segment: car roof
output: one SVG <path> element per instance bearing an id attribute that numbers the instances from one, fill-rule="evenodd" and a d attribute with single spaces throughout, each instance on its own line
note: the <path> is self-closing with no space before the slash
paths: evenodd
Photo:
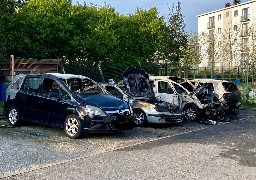
<path id="1" fill-rule="evenodd" d="M 189 80 L 193 82 L 193 81 L 204 82 L 206 83 L 207 82 L 213 83 L 214 82 L 229 82 L 231 81 L 223 80 L 209 79 L 192 79 L 194 80 Z"/>
<path id="2" fill-rule="evenodd" d="M 67 74 L 55 73 L 45 73 L 62 79 L 80 78 L 81 79 L 90 79 L 90 78 L 80 75 L 71 74 Z"/>

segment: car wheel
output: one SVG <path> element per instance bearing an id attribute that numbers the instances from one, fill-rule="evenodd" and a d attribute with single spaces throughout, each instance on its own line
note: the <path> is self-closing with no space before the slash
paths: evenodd
<path id="1" fill-rule="evenodd" d="M 188 104 L 184 106 L 183 110 L 184 114 L 184 118 L 187 120 L 189 120 L 193 121 L 198 119 L 199 117 L 199 110 L 197 106 L 193 104 Z"/>
<path id="2" fill-rule="evenodd" d="M 146 124 L 147 122 L 147 118 L 145 112 L 139 109 L 135 109 L 137 110 L 133 110 L 134 116 L 134 122 L 136 126 L 142 126 Z"/>
<path id="3" fill-rule="evenodd" d="M 75 116 L 77 115 L 72 114 L 68 116 L 67 116 L 65 120 L 64 127 L 65 134 L 70 138 L 73 139 L 79 138 L 82 134 L 82 127 L 79 117 Z"/>
<path id="4" fill-rule="evenodd" d="M 20 123 L 20 116 L 19 111 L 16 107 L 12 107 L 12 109 L 11 107 L 8 113 L 8 121 L 11 126 L 15 127 L 19 125 Z"/>

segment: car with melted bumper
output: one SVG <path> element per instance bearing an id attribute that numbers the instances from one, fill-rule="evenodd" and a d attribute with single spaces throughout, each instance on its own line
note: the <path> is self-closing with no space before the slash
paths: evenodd
<path id="1" fill-rule="evenodd" d="M 147 124 L 147 123 L 162 124 L 166 123 L 175 124 L 182 122 L 183 118 L 183 113 L 182 113 L 173 106 L 171 105 L 167 106 L 166 102 L 164 104 L 160 102 L 155 100 L 155 98 L 151 97 L 149 94 L 142 97 L 140 96 L 134 96 L 130 94 L 126 93 L 126 91 L 123 87 L 123 85 L 111 84 L 107 83 L 105 84 L 101 84 L 101 86 L 114 96 L 124 100 L 125 101 L 129 102 L 132 108 L 134 116 L 134 124 L 137 126 L 143 126 Z"/>
<path id="2" fill-rule="evenodd" d="M 42 124 L 64 128 L 65 134 L 70 138 L 79 138 L 84 133 L 91 131 L 120 131 L 133 128 L 133 118 L 132 110 L 128 103 L 110 95 L 105 93 L 103 89 L 94 81 L 87 77 L 79 75 L 69 74 L 52 73 L 50 74 L 25 74 L 15 76 L 7 91 L 7 97 L 5 105 L 5 113 L 7 114 L 9 123 L 12 126 L 18 126 L 23 121 L 29 121 Z"/>

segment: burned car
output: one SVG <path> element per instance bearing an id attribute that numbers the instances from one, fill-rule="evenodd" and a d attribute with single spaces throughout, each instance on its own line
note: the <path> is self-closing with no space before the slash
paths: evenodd
<path id="1" fill-rule="evenodd" d="M 173 104 L 179 107 L 184 113 L 185 119 L 190 120 L 199 120 L 201 111 L 205 108 L 205 105 L 201 103 L 197 96 L 193 93 L 192 93 L 187 89 L 180 84 L 172 80 L 171 80 L 169 76 L 149 76 L 149 80 L 150 80 L 153 87 L 153 90 L 155 94 L 155 97 L 160 101 L 162 101 Z"/>
<path id="2" fill-rule="evenodd" d="M 206 79 L 192 79 L 194 80 L 190 80 L 196 87 L 200 87 L 202 85 L 208 83 L 208 84 L 212 84 L 214 92 L 217 94 L 218 99 L 222 102 L 224 106 L 226 111 L 238 113 L 239 109 L 240 106 L 242 102 L 242 98 L 240 90 L 237 87 L 233 82 L 224 80 Z"/>
<path id="3" fill-rule="evenodd" d="M 125 93 L 127 92 L 123 85 L 111 84 L 102 84 L 102 85 L 108 92 L 114 96 L 122 99 L 125 101 L 129 102 L 133 110 L 134 118 L 135 116 L 134 121 L 135 125 L 140 126 L 146 125 L 148 123 L 179 123 L 181 122 L 183 118 L 183 114 L 173 107 L 175 106 L 169 105 L 169 108 L 165 102 L 165 104 L 155 100 L 153 96 L 144 94 L 144 96 Z"/>
<path id="4" fill-rule="evenodd" d="M 10 85 L 7 90 L 7 99 L 5 105 L 5 111 L 8 117 L 9 124 L 13 126 L 18 126 L 23 121 L 31 121 L 36 123 L 40 123 L 63 128 L 66 135 L 70 138 L 79 138 L 83 133 L 91 131 L 119 131 L 132 128 L 133 120 L 132 110 L 128 103 L 105 93 L 103 89 L 95 82 L 89 78 L 79 75 L 53 73 L 51 74 L 34 74 L 20 75 L 16 76 Z"/>

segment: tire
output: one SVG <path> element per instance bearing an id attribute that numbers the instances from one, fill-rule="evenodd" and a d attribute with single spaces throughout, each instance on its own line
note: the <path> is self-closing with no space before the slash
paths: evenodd
<path id="1" fill-rule="evenodd" d="M 145 112 L 140 109 L 135 109 L 133 110 L 134 116 L 134 124 L 137 126 L 145 126 L 143 125 L 147 124 L 147 118 Z"/>
<path id="2" fill-rule="evenodd" d="M 194 104 L 186 104 L 183 109 L 184 114 L 184 118 L 187 120 L 194 121 L 199 119 L 199 108 Z"/>
<path id="3" fill-rule="evenodd" d="M 19 111 L 16 107 L 11 107 L 8 112 L 8 121 L 9 125 L 13 127 L 17 127 L 20 123 L 21 121 Z"/>
<path id="4" fill-rule="evenodd" d="M 81 137 L 82 133 L 82 127 L 81 122 L 78 116 L 77 116 L 73 114 L 69 115 L 68 115 L 65 120 L 64 125 L 64 131 L 66 136 L 72 139 L 76 139 L 80 137 Z"/>

